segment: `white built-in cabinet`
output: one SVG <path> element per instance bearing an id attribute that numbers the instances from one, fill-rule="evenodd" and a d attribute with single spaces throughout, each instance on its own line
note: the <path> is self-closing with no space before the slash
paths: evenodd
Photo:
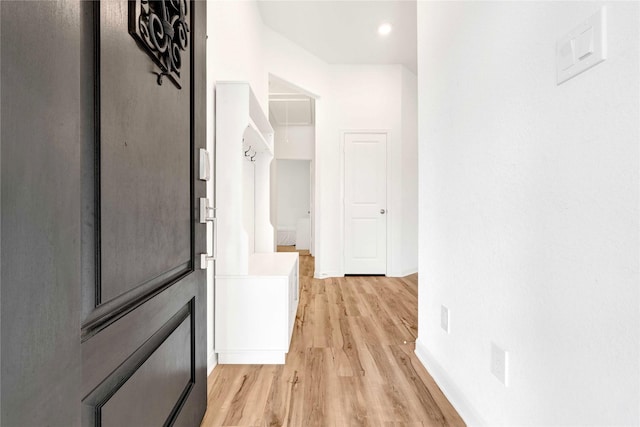
<path id="1" fill-rule="evenodd" d="M 214 348 L 220 364 L 283 364 L 288 352 L 299 299 L 299 262 L 297 253 L 275 253 L 274 231 L 270 218 L 270 164 L 273 159 L 273 129 L 247 82 L 217 82 L 215 96 L 216 158 L 215 204 L 217 225 L 215 275 L 215 317 Z"/>

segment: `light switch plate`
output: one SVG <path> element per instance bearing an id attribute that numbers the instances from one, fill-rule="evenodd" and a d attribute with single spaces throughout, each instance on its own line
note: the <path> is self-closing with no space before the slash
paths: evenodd
<path id="1" fill-rule="evenodd" d="M 578 36 L 575 40 L 575 52 L 577 60 L 584 60 L 588 56 L 594 52 L 594 31 L 592 26 L 584 32 Z"/>
<path id="2" fill-rule="evenodd" d="M 602 62 L 606 59 L 606 48 L 607 44 L 606 35 L 606 8 L 604 5 L 600 10 L 576 27 L 557 42 L 556 48 L 557 82 L 558 85 Z M 572 64 L 567 55 L 570 48 L 573 55 Z"/>

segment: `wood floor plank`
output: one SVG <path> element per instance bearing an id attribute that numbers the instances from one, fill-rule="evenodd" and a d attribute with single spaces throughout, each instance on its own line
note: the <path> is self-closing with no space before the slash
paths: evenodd
<path id="1" fill-rule="evenodd" d="M 318 347 L 325 348 L 329 347 L 330 335 L 330 324 L 327 293 L 326 290 L 326 286 L 319 286 L 317 290 L 314 294 L 313 302 L 314 304 L 314 315 L 313 342 L 313 347 Z"/>
<path id="2" fill-rule="evenodd" d="M 415 349 L 415 345 L 398 346 L 398 348 L 406 354 L 413 368 L 413 372 L 417 374 L 424 385 L 429 389 L 434 400 L 444 416 L 446 422 L 445 425 L 463 425 L 464 422 L 442 393 L 434 380 L 417 358 L 414 351 Z"/>
<path id="3" fill-rule="evenodd" d="M 209 410 L 205 413 L 202 423 L 203 426 L 222 426 L 225 419 L 234 396 L 229 390 L 237 390 L 243 378 L 243 372 L 245 368 L 242 366 L 233 366 L 229 365 L 227 369 L 217 369 L 213 371 L 209 378 L 210 388 L 209 386 L 208 402 L 216 402 L 216 410 L 213 411 Z"/>
<path id="4" fill-rule="evenodd" d="M 404 374 L 401 378 L 408 379 L 412 392 L 410 398 L 418 401 L 427 418 L 420 420 L 430 426 L 446 426 L 447 423 L 443 414 L 433 397 L 431 392 L 423 381 L 419 377 L 410 361 L 410 357 L 397 346 L 388 346 L 396 361 L 396 364 Z"/>
<path id="5" fill-rule="evenodd" d="M 329 326 L 330 330 L 329 333 L 330 347 L 336 349 L 342 348 L 344 344 L 342 337 L 340 322 L 340 317 L 346 317 L 346 312 L 342 295 L 334 279 L 329 279 L 329 283 L 326 284 L 328 306 Z"/>
<path id="6" fill-rule="evenodd" d="M 319 426 L 371 426 L 456 427 L 466 425 L 413 353 L 417 329 L 417 274 L 401 278 L 371 277 L 352 277 L 325 279 L 313 279 L 313 257 L 306 255 L 300 257 L 300 300 L 290 349 L 285 365 L 218 365 L 209 377 L 208 408 L 202 423 L 202 427 L 243 426 L 283 426 L 296 427 Z"/>
<path id="7" fill-rule="evenodd" d="M 344 278 L 339 278 L 335 279 L 338 286 L 345 302 L 346 316 L 361 316 L 357 299 L 352 291 L 353 287 L 357 284 L 355 278 L 346 277 Z"/>
<path id="8" fill-rule="evenodd" d="M 328 410 L 328 394 L 327 396 L 328 383 L 326 375 L 324 375 L 325 367 L 325 348 L 312 348 L 307 349 L 306 358 L 306 368 L 307 370 L 303 386 L 304 390 L 304 408 L 303 425 L 311 427 L 317 426 L 321 426 L 334 424 L 326 421 L 330 414 Z"/>
<path id="9" fill-rule="evenodd" d="M 407 402 L 407 398 L 401 391 L 401 383 L 396 369 L 393 369 L 393 365 L 388 363 L 388 355 L 384 350 L 384 346 L 376 345 L 368 345 L 368 349 L 373 358 L 379 373 L 379 381 L 371 387 L 377 387 L 378 393 L 378 397 L 384 409 L 383 420 L 386 421 L 410 422 L 412 411 Z"/>
<path id="10" fill-rule="evenodd" d="M 337 399 L 340 403 L 342 409 L 340 412 L 341 417 L 338 421 L 338 425 L 343 426 L 369 426 L 377 423 L 371 411 L 369 411 L 368 404 L 369 403 L 365 397 L 364 377 L 342 377 L 338 379 L 340 396 L 350 396 L 349 399 Z"/>
<path id="11" fill-rule="evenodd" d="M 226 416 L 222 424 L 224 426 L 235 426 L 244 425 L 251 426 L 260 425 L 264 411 L 269 390 L 272 384 L 271 376 L 274 368 L 268 365 L 256 366 L 251 366 L 247 365 L 239 385 L 235 390 L 233 388 L 234 396 L 231 402 Z"/>

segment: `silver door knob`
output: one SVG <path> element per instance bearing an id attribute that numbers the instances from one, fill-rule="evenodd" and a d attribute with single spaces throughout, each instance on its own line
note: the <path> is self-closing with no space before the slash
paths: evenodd
<path id="1" fill-rule="evenodd" d="M 386 210 L 385 212 L 385 209 L 381 209 L 380 212 L 380 214 L 385 214 Z"/>

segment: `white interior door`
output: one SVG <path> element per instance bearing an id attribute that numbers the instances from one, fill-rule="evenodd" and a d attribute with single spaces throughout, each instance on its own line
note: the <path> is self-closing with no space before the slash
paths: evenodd
<path id="1" fill-rule="evenodd" d="M 386 204 L 386 149 L 387 135 L 383 133 L 348 133 L 344 135 L 345 157 L 345 274 L 386 274 L 386 229 L 387 225 Z"/>

